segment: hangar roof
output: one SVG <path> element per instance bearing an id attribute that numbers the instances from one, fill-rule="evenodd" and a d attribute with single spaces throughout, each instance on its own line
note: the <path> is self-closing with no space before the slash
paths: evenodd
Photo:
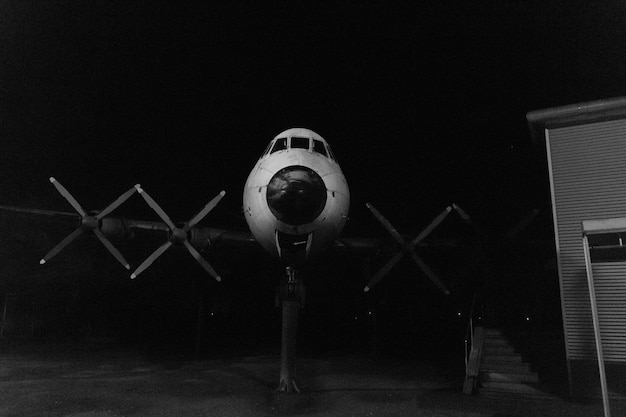
<path id="1" fill-rule="evenodd" d="M 626 118 L 626 97 L 611 98 L 539 110 L 529 112 L 526 116 L 533 141 L 536 143 L 543 142 L 545 128 L 554 128 L 624 118 Z"/>

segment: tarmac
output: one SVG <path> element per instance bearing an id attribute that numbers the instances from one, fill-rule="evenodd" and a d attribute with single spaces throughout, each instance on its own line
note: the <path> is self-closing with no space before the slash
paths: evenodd
<path id="1" fill-rule="evenodd" d="M 88 345 L 60 344 L 18 345 L 2 342 L 0 354 L 0 416 L 61 416 L 84 417 L 143 416 L 210 416 L 214 417 L 281 416 L 413 416 L 451 417 L 456 416 L 483 417 L 534 416 L 604 416 L 601 400 L 578 402 L 553 396 L 538 400 L 512 397 L 492 398 L 462 394 L 462 377 L 450 374 L 441 364 L 431 360 L 398 358 L 373 361 L 362 355 L 345 353 L 321 357 L 303 355 L 298 359 L 297 378 L 301 394 L 287 394 L 274 391 L 278 383 L 279 355 L 265 352 L 246 356 L 229 355 L 201 360 L 188 360 L 173 358 L 150 358 L 133 350 L 93 344 Z M 626 416 L 626 401 L 611 401 L 612 416 Z"/>

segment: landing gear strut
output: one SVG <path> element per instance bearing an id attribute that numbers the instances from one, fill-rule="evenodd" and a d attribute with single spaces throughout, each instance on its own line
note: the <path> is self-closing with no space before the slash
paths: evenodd
<path id="1" fill-rule="evenodd" d="M 286 267 L 286 277 L 281 281 L 280 288 L 280 300 L 282 304 L 282 332 L 280 381 L 276 391 L 289 393 L 300 392 L 295 380 L 295 373 L 298 319 L 299 310 L 303 304 L 304 300 L 304 287 L 303 282 L 299 279 L 297 271 L 295 267 Z"/>

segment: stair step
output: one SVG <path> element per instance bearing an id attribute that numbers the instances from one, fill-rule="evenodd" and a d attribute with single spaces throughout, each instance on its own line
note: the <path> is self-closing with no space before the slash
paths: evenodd
<path id="1" fill-rule="evenodd" d="M 528 363 L 514 363 L 483 360 L 480 367 L 481 371 L 497 372 L 502 373 L 525 374 L 532 374 L 534 373 Z"/>
<path id="2" fill-rule="evenodd" d="M 536 393 L 540 392 L 537 388 L 531 385 L 522 383 L 500 382 L 496 382 L 493 381 L 489 382 L 481 382 L 481 391 L 489 390 L 494 391 L 505 392 L 528 393 Z"/>
<path id="3" fill-rule="evenodd" d="M 486 352 L 483 351 L 482 356 L 482 362 L 492 362 L 512 364 L 519 364 L 524 363 L 521 355 L 517 354 L 506 354 Z"/>
<path id="4" fill-rule="evenodd" d="M 553 395 L 548 392 L 543 391 L 530 384 L 518 383 L 494 382 L 483 382 L 479 391 L 481 396 L 490 397 L 490 398 L 508 396 L 513 396 L 537 399 L 535 398 L 553 398 Z"/>
<path id="5" fill-rule="evenodd" d="M 520 336 L 524 336 L 528 333 L 524 331 L 507 332 L 506 334 L 502 329 L 494 328 L 485 328 L 485 337 L 501 338 L 507 339 L 512 335 Z"/>
<path id="6" fill-rule="evenodd" d="M 535 373 L 505 373 L 493 371 L 480 371 L 480 380 L 484 382 L 490 382 L 513 383 L 539 383 L 539 376 Z"/>
<path id="7" fill-rule="evenodd" d="M 483 345 L 490 346 L 511 346 L 510 342 L 507 339 L 503 338 L 495 338 L 487 336 L 486 336 L 484 340 L 484 341 Z"/>
<path id="8" fill-rule="evenodd" d="M 502 339 L 508 339 L 509 337 L 508 332 L 506 335 L 505 332 L 500 329 L 485 329 L 485 337 L 489 338 Z"/>
<path id="9" fill-rule="evenodd" d="M 483 346 L 483 355 L 487 354 L 507 354 L 511 355 L 514 354 L 518 354 L 516 350 L 513 346 L 507 344 L 491 345 L 485 343 Z"/>

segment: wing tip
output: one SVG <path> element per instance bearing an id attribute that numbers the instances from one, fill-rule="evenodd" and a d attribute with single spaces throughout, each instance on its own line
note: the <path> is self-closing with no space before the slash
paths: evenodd
<path id="1" fill-rule="evenodd" d="M 46 262 L 46 260 L 45 259 L 41 259 L 39 262 L 40 265 L 44 265 Z"/>

